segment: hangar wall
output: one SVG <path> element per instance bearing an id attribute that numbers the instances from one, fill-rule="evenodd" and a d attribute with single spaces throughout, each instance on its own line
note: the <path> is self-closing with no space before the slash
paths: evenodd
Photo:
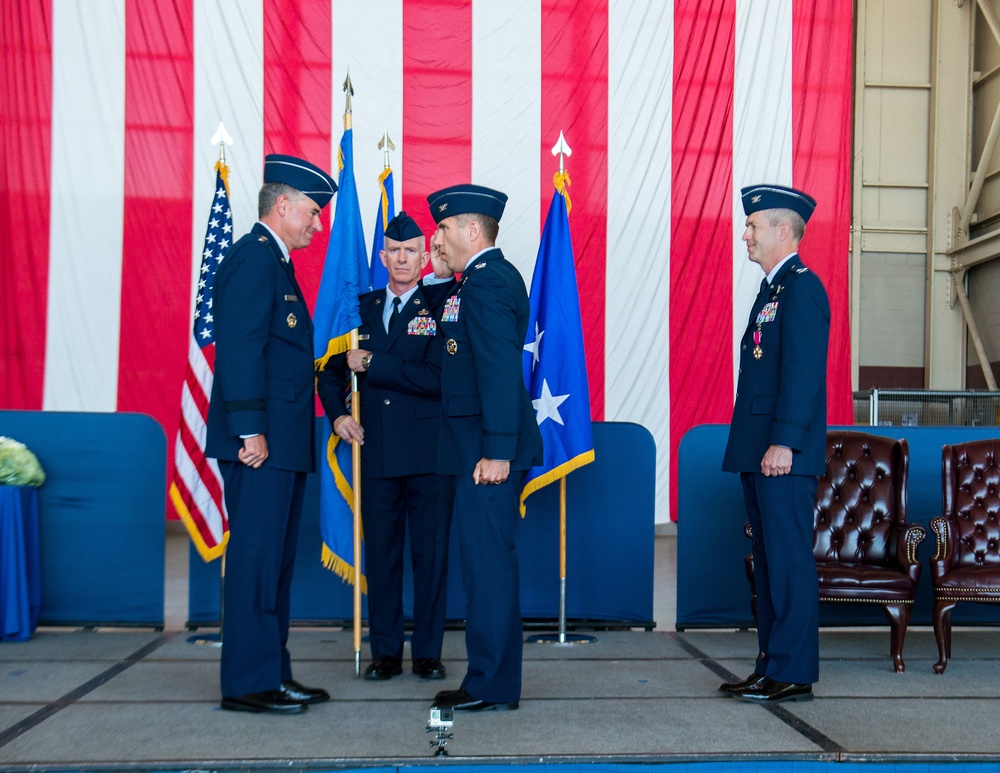
<path id="1" fill-rule="evenodd" d="M 985 372 L 1000 374 L 1000 263 L 1000 141 L 1000 0 L 856 0 L 854 171 L 852 234 L 852 322 L 856 389 L 880 388 L 977 389 L 992 387 Z"/>

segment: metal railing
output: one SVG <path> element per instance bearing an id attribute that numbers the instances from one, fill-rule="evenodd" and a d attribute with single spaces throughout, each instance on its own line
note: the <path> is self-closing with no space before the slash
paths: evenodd
<path id="1" fill-rule="evenodd" d="M 880 389 L 873 389 L 853 393 L 855 423 L 859 425 L 882 426 L 1000 426 L 1000 392 L 974 391 L 947 391 Z"/>

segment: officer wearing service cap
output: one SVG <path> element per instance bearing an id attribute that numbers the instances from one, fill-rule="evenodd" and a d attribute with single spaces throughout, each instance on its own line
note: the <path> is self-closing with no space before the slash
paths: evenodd
<path id="1" fill-rule="evenodd" d="M 830 317 L 828 297 L 820 279 L 803 264 L 797 249 L 817 202 L 807 194 L 785 186 L 766 184 L 742 188 L 742 203 L 747 216 L 744 236 L 750 260 L 758 264 L 766 275 L 752 310 L 741 343 L 739 378 L 723 469 L 740 474 L 746 508 L 753 533 L 753 553 L 757 594 L 759 658 L 752 674 L 742 682 L 722 684 L 721 691 L 747 701 L 767 703 L 812 699 L 812 684 L 818 680 L 818 584 L 813 549 L 814 502 L 818 476 L 826 471 L 826 371 Z"/>
<path id="2" fill-rule="evenodd" d="M 291 252 L 308 246 L 322 226 L 320 215 L 338 188 L 327 172 L 305 160 L 287 155 L 266 155 L 258 206 L 260 221 L 231 248 L 215 274 L 213 307 L 216 344 L 215 373 L 208 419 L 206 454 L 219 462 L 230 526 L 224 592 L 224 627 L 221 661 L 222 708 L 235 711 L 301 713 L 308 705 L 330 699 L 326 690 L 306 687 L 293 679 L 287 646 L 290 590 L 306 475 L 314 470 L 314 375 L 311 316 L 291 263 Z"/>
<path id="3" fill-rule="evenodd" d="M 359 297 L 360 326 L 359 335 L 363 347 L 330 359 L 317 378 L 318 392 L 335 433 L 345 441 L 361 443 L 361 489 L 366 574 L 368 586 L 369 638 L 372 660 L 365 672 L 366 680 L 386 680 L 401 674 L 404 645 L 403 587 L 404 539 L 409 530 L 414 596 L 410 670 L 422 679 L 443 679 L 447 674 L 441 658 L 446 609 L 447 561 L 453 496 L 450 480 L 435 474 L 441 407 L 441 360 L 443 353 L 439 328 L 440 309 L 454 286 L 453 271 L 435 264 L 436 276 L 420 277 L 429 259 L 422 230 L 404 211 L 387 224 L 380 257 L 388 272 L 387 286 Z M 344 383 L 351 370 L 358 374 L 361 420 L 358 425 L 344 405 Z"/>
<path id="4" fill-rule="evenodd" d="M 503 193 L 478 185 L 456 185 L 429 195 L 430 212 L 437 223 L 443 261 L 462 278 L 444 305 L 441 318 L 443 408 L 436 469 L 453 480 L 464 589 L 467 601 L 466 639 L 468 667 L 460 689 L 440 692 L 434 705 L 469 711 L 518 709 L 521 687 L 522 631 L 514 534 L 521 481 L 526 470 L 542 460 L 542 441 L 520 367 L 529 314 L 528 296 L 521 275 L 494 245 L 507 198 Z"/>

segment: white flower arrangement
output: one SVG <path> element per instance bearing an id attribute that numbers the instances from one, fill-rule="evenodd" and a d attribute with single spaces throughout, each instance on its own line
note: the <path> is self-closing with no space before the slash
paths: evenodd
<path id="1" fill-rule="evenodd" d="M 40 465 L 36 456 L 22 443 L 4 436 L 0 436 L 0 485 L 22 486 L 27 485 L 38 487 L 45 483 L 45 474 Z"/>

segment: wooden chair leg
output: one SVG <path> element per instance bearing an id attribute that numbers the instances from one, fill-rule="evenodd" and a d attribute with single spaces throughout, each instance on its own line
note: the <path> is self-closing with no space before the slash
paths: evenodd
<path id="1" fill-rule="evenodd" d="M 951 611 L 957 603 L 953 601 L 935 600 L 933 611 L 933 625 L 939 652 L 939 661 L 932 667 L 935 673 L 942 674 L 945 670 L 951 655 Z"/>
<path id="2" fill-rule="evenodd" d="M 891 628 L 890 651 L 895 671 L 902 674 L 905 670 L 905 665 L 902 655 L 903 646 L 908 625 L 912 612 L 913 604 L 888 604 L 883 606 L 883 610 L 889 620 Z"/>

